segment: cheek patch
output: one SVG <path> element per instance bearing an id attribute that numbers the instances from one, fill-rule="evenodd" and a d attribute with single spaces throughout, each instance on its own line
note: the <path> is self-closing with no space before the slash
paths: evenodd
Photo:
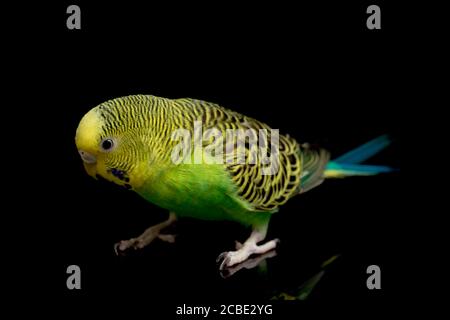
<path id="1" fill-rule="evenodd" d="M 126 182 L 127 184 L 130 180 L 128 176 L 126 171 L 121 170 L 114 168 L 111 169 L 107 172 L 111 174 L 120 180 Z"/>

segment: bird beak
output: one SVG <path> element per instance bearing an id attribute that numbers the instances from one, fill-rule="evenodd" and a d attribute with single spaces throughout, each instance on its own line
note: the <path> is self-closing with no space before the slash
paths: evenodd
<path id="1" fill-rule="evenodd" d="M 83 164 L 85 169 L 89 176 L 93 177 L 93 178 L 97 179 L 96 174 L 97 168 L 96 167 L 97 160 L 95 156 L 83 150 L 78 150 L 79 153 L 83 161 Z"/>
<path id="2" fill-rule="evenodd" d="M 97 160 L 95 156 L 85 151 L 81 150 L 79 150 L 79 153 L 84 163 L 85 162 L 87 164 L 95 164 Z"/>

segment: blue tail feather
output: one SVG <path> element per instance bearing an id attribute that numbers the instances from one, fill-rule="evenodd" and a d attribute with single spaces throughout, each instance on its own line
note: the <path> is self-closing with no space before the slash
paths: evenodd
<path id="1" fill-rule="evenodd" d="M 357 148 L 350 151 L 328 163 L 325 172 L 325 177 L 341 177 L 359 175 L 374 175 L 379 173 L 383 173 L 395 171 L 396 170 L 388 166 L 376 165 L 364 165 L 359 163 L 363 162 L 376 154 L 391 144 L 391 140 L 387 135 L 383 135 L 370 141 Z"/>
<path id="2" fill-rule="evenodd" d="M 356 148 L 333 160 L 333 161 L 338 163 L 353 164 L 358 164 L 363 162 L 370 158 L 385 148 L 390 145 L 391 141 L 388 135 L 383 135 L 376 138 L 366 143 L 361 146 Z"/>

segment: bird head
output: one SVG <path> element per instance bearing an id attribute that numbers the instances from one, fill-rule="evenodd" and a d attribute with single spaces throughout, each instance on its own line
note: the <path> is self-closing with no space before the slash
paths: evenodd
<path id="1" fill-rule="evenodd" d="M 130 189 L 134 187 L 136 175 L 136 169 L 141 162 L 145 160 L 145 149 L 138 133 L 130 125 L 133 121 L 132 116 L 127 108 L 120 108 L 115 104 L 109 103 L 104 103 L 94 108 L 84 115 L 80 122 L 76 132 L 75 141 L 78 152 L 83 162 L 84 168 L 89 175 L 95 178 L 100 177 Z"/>

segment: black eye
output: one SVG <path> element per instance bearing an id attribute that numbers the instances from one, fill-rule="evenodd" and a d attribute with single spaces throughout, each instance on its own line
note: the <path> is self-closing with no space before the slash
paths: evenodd
<path id="1" fill-rule="evenodd" d="M 114 143 L 112 139 L 106 139 L 101 142 L 101 147 L 104 151 L 108 151 L 108 150 L 112 149 L 112 148 L 114 145 Z"/>

